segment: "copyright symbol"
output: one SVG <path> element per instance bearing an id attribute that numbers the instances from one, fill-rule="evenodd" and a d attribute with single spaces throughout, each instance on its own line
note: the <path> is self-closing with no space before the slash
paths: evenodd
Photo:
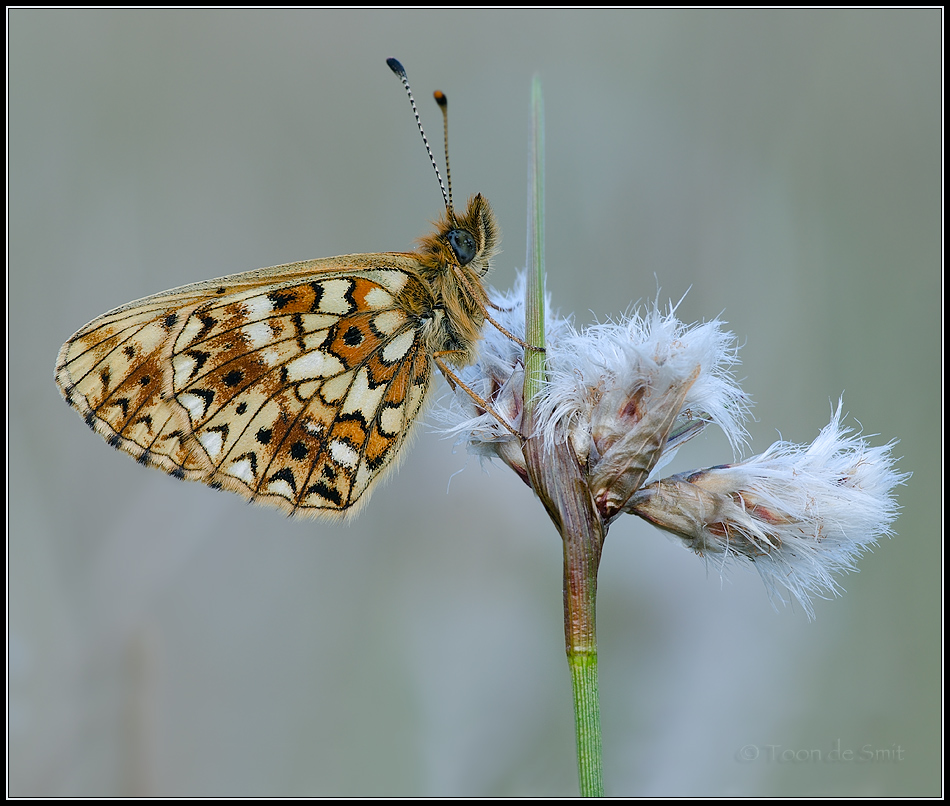
<path id="1" fill-rule="evenodd" d="M 760 751 L 757 745 L 752 744 L 748 744 L 739 749 L 737 756 L 740 761 L 755 761 L 759 756 Z"/>

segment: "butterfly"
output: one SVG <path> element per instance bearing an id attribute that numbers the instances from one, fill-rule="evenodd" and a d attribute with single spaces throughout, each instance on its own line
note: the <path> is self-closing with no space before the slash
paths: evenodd
<path id="1" fill-rule="evenodd" d="M 482 283 L 501 237 L 488 201 L 479 194 L 471 198 L 464 213 L 456 214 L 443 184 L 446 211 L 414 252 L 345 255 L 281 265 L 191 284 L 125 304 L 91 321 L 64 344 L 57 359 L 55 377 L 62 395 L 94 431 L 144 465 L 162 469 L 176 478 L 203 482 L 297 516 L 344 516 L 353 513 L 367 501 L 374 485 L 394 467 L 427 399 L 435 367 L 454 385 L 461 384 L 453 370 L 474 364 L 489 303 Z M 390 59 L 389 65 L 403 82 L 419 119 L 402 65 Z"/>

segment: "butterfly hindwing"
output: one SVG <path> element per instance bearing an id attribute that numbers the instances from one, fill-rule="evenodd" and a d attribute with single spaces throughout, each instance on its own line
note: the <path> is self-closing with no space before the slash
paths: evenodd
<path id="1" fill-rule="evenodd" d="M 486 199 L 476 194 L 461 215 L 449 206 L 432 234 L 421 240 L 417 252 L 354 254 L 283 265 L 195 283 L 123 305 L 93 320 L 65 343 L 57 358 L 56 381 L 66 401 L 111 445 L 174 476 L 237 492 L 251 501 L 276 506 L 291 514 L 340 516 L 355 513 L 373 486 L 396 462 L 424 404 L 434 365 L 454 384 L 464 386 L 452 370 L 474 364 L 486 314 L 483 281 L 498 243 L 497 226 Z"/>
<path id="2" fill-rule="evenodd" d="M 432 371 L 418 309 L 431 307 L 427 288 L 414 270 L 409 254 L 347 256 L 265 269 L 185 287 L 121 307 L 88 324 L 62 348 L 56 378 L 65 397 L 106 440 L 143 462 L 182 478 L 202 481 L 297 514 L 342 514 L 355 511 L 357 503 L 397 457 L 424 402 Z"/>

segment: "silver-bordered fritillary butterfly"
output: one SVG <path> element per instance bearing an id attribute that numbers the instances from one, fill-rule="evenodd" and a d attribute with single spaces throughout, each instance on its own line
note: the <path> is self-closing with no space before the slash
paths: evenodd
<path id="1" fill-rule="evenodd" d="M 296 515 L 337 516 L 351 514 L 368 500 L 370 490 L 396 462 L 425 402 L 435 364 L 452 380 L 458 380 L 447 364 L 459 368 L 474 363 L 487 300 L 482 283 L 500 238 L 488 201 L 476 194 L 461 216 L 453 211 L 448 195 L 445 214 L 415 252 L 345 255 L 266 268 L 188 285 L 123 305 L 93 320 L 70 338 L 60 350 L 55 379 L 66 401 L 111 445 L 178 478 L 203 482 Z"/>

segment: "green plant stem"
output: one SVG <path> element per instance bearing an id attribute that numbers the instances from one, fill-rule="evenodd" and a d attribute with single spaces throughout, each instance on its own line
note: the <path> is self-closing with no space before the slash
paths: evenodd
<path id="1" fill-rule="evenodd" d="M 525 379 L 523 395 L 527 414 L 545 381 L 545 309 L 544 232 L 544 161 L 543 104 L 540 79 L 536 74 L 532 83 L 531 112 L 531 140 L 529 173 L 528 258 L 526 301 L 526 337 L 527 343 L 541 349 L 526 349 L 525 364 Z"/>
<path id="2" fill-rule="evenodd" d="M 598 672 L 596 651 L 590 654 L 569 656 L 574 698 L 577 755 L 578 759 L 579 789 L 582 797 L 604 797 L 599 701 Z"/>
<path id="3" fill-rule="evenodd" d="M 526 300 L 526 331 L 528 343 L 540 349 L 526 349 L 523 430 L 529 436 L 524 443 L 524 454 L 531 483 L 561 535 L 564 549 L 564 612 L 566 649 L 573 685 L 580 794 L 587 797 L 604 795 L 596 636 L 596 582 L 604 535 L 604 526 L 592 499 L 581 468 L 566 433 L 547 441 L 536 434 L 535 399 L 545 380 L 544 335 L 544 250 L 543 233 L 544 211 L 543 166 L 544 157 L 543 108 L 540 81 L 536 76 L 532 86 L 532 129 L 529 190 L 528 282 Z"/>
<path id="4" fill-rule="evenodd" d="M 573 685 L 580 794 L 585 797 L 604 796 L 596 637 L 596 603 L 597 575 L 603 544 L 604 528 L 569 440 L 560 440 L 547 450 L 542 439 L 533 438 L 525 443 L 525 457 L 531 483 L 561 535 L 564 554 L 564 619 L 566 651 Z"/>

